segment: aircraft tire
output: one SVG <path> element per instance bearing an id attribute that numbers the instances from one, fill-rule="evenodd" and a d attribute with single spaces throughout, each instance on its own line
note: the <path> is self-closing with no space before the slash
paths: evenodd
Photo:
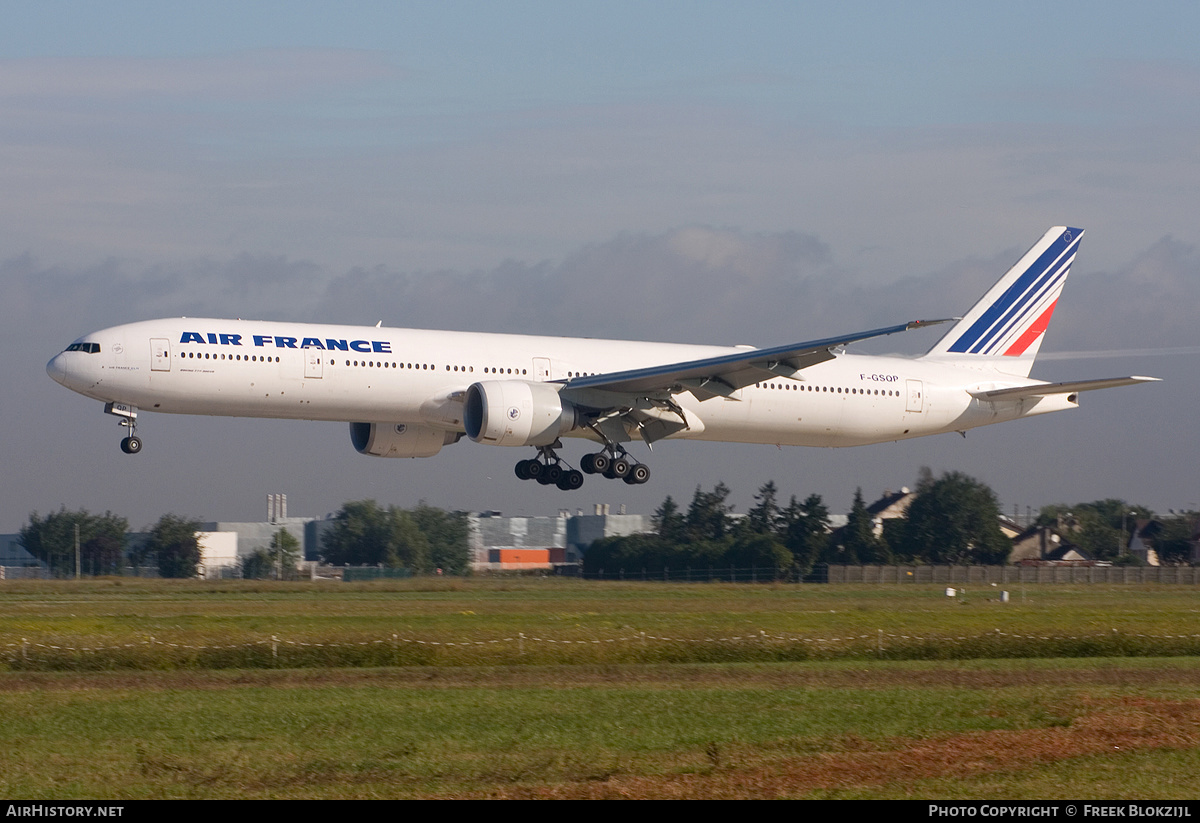
<path id="1" fill-rule="evenodd" d="M 123 439 L 120 445 L 123 452 L 127 454 L 136 454 L 140 452 L 142 448 L 142 443 L 139 437 L 134 436 L 130 436 Z"/>
<path id="2" fill-rule="evenodd" d="M 622 457 L 618 457 L 612 461 L 604 475 L 610 479 L 622 479 L 629 474 L 631 467 L 630 461 L 626 458 Z"/>

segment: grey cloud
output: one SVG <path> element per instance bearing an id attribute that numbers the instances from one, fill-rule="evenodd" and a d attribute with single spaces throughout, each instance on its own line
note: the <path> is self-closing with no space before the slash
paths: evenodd
<path id="1" fill-rule="evenodd" d="M 331 279 L 312 319 L 352 323 L 383 322 L 390 325 L 716 343 L 770 344 L 924 318 L 956 316 L 970 308 L 1025 250 L 1015 246 L 990 257 L 961 260 L 929 274 L 876 285 L 839 266 L 828 246 L 813 236 L 799 233 L 759 234 L 704 227 L 687 227 L 656 235 L 624 235 L 583 248 L 559 262 L 524 263 L 512 260 L 488 271 L 395 272 L 384 268 L 355 270 Z M 1047 340 L 1047 351 L 1196 345 L 1200 341 L 1193 310 L 1200 302 L 1200 259 L 1195 248 L 1166 237 L 1111 272 L 1096 272 L 1079 262 L 1066 287 Z M 912 340 L 888 339 L 888 349 L 923 350 L 934 342 L 928 335 L 911 335 Z"/>
<path id="2" fill-rule="evenodd" d="M 164 316 L 240 316 L 278 319 L 295 317 L 306 312 L 324 276 L 320 269 L 312 264 L 284 258 L 244 254 L 227 261 L 200 260 L 172 265 L 160 265 L 139 269 L 123 261 L 109 260 L 85 268 L 45 267 L 28 254 L 0 262 L 0 283 L 4 284 L 5 301 L 0 301 L 0 321 L 6 328 L 55 329 L 59 335 L 75 336 L 102 326 Z"/>
<path id="3" fill-rule="evenodd" d="M 829 287 L 839 276 L 828 247 L 813 236 L 796 233 L 754 235 L 730 229 L 687 227 L 657 235 L 625 235 L 580 249 L 559 262 L 524 263 L 511 260 L 489 271 L 401 273 L 383 269 L 353 271 L 330 282 L 319 312 L 343 322 L 363 322 L 365 317 L 382 313 L 387 324 L 478 330 L 724 343 L 769 339 L 790 339 L 797 334 L 797 322 L 825 308 Z"/>
<path id="4" fill-rule="evenodd" d="M 765 345 L 925 317 L 961 315 L 1023 251 L 1017 246 L 990 257 L 961 260 L 929 274 L 876 285 L 839 266 L 830 248 L 815 236 L 794 232 L 761 234 L 691 225 L 656 235 L 625 234 L 580 249 L 559 261 L 526 262 L 511 260 L 487 270 L 398 271 L 385 267 L 355 268 L 338 275 L 317 264 L 276 256 L 243 254 L 228 260 L 205 259 L 139 268 L 126 261 L 108 260 L 85 268 L 43 267 L 28 254 L 0 262 L 6 297 L 0 315 L 10 329 L 27 323 L 65 325 L 70 317 L 74 335 L 98 326 L 158 316 L 234 316 L 482 331 Z M 1076 350 L 1200 345 L 1193 308 L 1200 303 L 1200 255 L 1194 246 L 1165 237 L 1118 268 L 1096 273 L 1077 263 L 1051 327 L 1047 350 Z M 933 342 L 921 335 L 921 349 Z"/>
<path id="5" fill-rule="evenodd" d="M 1055 348 L 1082 349 L 1123 347 L 1135 348 L 1190 346 L 1200 344 L 1200 327 L 1196 322 L 1196 307 L 1200 305 L 1200 257 L 1195 246 L 1165 237 L 1114 270 L 1087 274 L 1068 282 L 1050 331 Z"/>
<path id="6" fill-rule="evenodd" d="M 0 60 L 0 100 L 37 98 L 46 101 L 60 98 L 106 100 L 147 95 L 170 96 L 198 95 L 235 99 L 256 98 L 325 85 L 352 82 L 382 76 L 392 71 L 381 55 L 366 50 L 310 49 L 268 50 L 264 49 L 201 57 L 142 58 L 128 57 L 43 57 Z"/>

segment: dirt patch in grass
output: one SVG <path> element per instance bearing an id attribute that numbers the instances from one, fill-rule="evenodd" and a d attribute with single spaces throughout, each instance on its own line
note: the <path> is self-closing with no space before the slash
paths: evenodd
<path id="1" fill-rule="evenodd" d="M 591 781 L 542 785 L 526 784 L 492 790 L 483 794 L 453 796 L 505 799 L 607 799 L 630 798 L 681 799 L 760 799 L 800 797 L 884 786 L 900 786 L 930 779 L 965 779 L 1003 772 L 1015 773 L 1069 759 L 1122 752 L 1196 749 L 1200 744 L 1200 701 L 1171 701 L 1129 697 L 1091 701 L 1080 707 L 1083 713 L 1063 727 L 970 733 L 924 740 L 892 740 L 876 744 L 855 737 L 840 741 L 839 750 L 810 756 L 770 758 L 739 765 L 738 758 L 747 753 L 710 747 L 708 755 L 713 767 L 704 773 L 652 776 L 610 775 Z"/>

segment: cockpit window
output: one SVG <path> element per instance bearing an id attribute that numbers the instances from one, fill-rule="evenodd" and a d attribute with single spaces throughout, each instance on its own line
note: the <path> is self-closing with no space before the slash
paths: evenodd
<path id="1" fill-rule="evenodd" d="M 100 353 L 100 344 L 92 342 L 77 342 L 70 345 L 66 348 L 66 351 L 81 351 L 87 353 Z"/>

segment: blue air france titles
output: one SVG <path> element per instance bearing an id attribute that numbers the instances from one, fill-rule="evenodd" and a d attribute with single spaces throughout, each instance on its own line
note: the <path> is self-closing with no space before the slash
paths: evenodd
<path id="1" fill-rule="evenodd" d="M 278 349 L 304 349 L 309 348 L 334 351 L 352 351 L 364 353 L 392 353 L 390 341 L 377 341 L 306 337 L 302 338 L 280 335 L 255 335 L 250 336 L 253 341 L 253 346 L 261 348 L 269 346 Z M 193 343 L 217 345 L 243 346 L 242 338 L 245 334 L 185 332 L 181 334 L 180 343 Z"/>

